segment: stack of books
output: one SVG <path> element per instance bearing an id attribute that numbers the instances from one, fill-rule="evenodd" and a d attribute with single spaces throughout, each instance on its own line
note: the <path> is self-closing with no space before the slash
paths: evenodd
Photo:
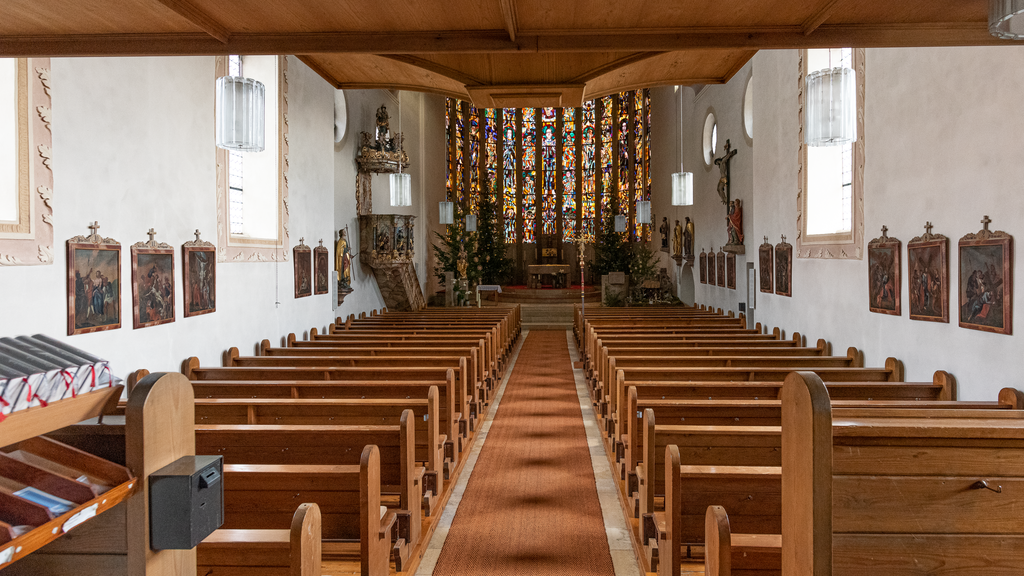
<path id="1" fill-rule="evenodd" d="M 103 388 L 120 384 L 121 380 L 113 376 L 107 361 L 48 336 L 39 334 L 32 336 L 21 336 L 14 338 L 0 338 L 0 416 L 35 406 L 45 406 L 52 402 L 86 393 L 98 388 Z"/>

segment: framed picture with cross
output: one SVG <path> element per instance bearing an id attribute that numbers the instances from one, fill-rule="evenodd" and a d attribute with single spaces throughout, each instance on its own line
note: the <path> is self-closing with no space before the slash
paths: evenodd
<path id="1" fill-rule="evenodd" d="M 924 235 L 913 238 L 907 245 L 910 320 L 916 320 L 949 323 L 949 242 L 946 236 L 932 233 L 933 226 L 931 222 L 926 222 Z"/>
<path id="2" fill-rule="evenodd" d="M 112 238 L 104 238 L 98 234 L 99 222 L 93 222 L 89 227 L 91 233 L 87 236 L 77 236 L 67 241 L 67 274 L 68 336 L 121 328 L 120 292 L 121 288 L 121 244 Z"/>
<path id="3" fill-rule="evenodd" d="M 329 249 L 323 246 L 323 240 L 321 239 L 318 246 L 313 249 L 314 271 L 314 294 L 320 295 L 329 293 L 330 288 L 329 269 Z"/>
<path id="4" fill-rule="evenodd" d="M 312 295 L 312 285 L 313 281 L 312 272 L 312 260 L 311 262 L 312 251 L 309 246 L 304 244 L 304 238 L 300 238 L 300 243 L 293 248 L 295 298 L 307 297 Z"/>
<path id="5" fill-rule="evenodd" d="M 959 240 L 959 270 L 958 285 L 959 307 L 959 326 L 966 328 L 1008 335 L 1012 334 L 1012 305 L 1013 283 L 1012 273 L 1013 251 L 1013 237 L 1002 231 L 990 232 L 989 227 L 992 221 L 987 215 L 982 219 L 983 229 L 976 234 L 967 234 Z"/>
<path id="6" fill-rule="evenodd" d="M 149 241 L 136 243 L 131 246 L 133 328 L 138 329 L 174 322 L 175 317 L 174 251 L 170 244 L 155 241 L 155 229 L 148 230 Z"/>
<path id="7" fill-rule="evenodd" d="M 195 240 L 187 242 L 182 246 L 183 286 L 184 318 L 212 313 L 216 311 L 216 247 L 211 243 L 200 239 L 201 231 L 195 230 Z"/>
<path id="8" fill-rule="evenodd" d="M 882 236 L 871 240 L 868 244 L 869 310 L 872 312 L 900 316 L 901 312 L 901 244 L 900 240 L 888 236 L 888 226 L 882 226 Z"/>

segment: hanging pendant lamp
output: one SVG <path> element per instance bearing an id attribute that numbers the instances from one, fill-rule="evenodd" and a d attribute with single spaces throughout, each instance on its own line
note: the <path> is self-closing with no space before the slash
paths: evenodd
<path id="1" fill-rule="evenodd" d="M 989 30 L 991 34 L 1001 39 L 1016 40 L 1024 39 L 1024 0 L 989 0 Z"/>
<path id="2" fill-rule="evenodd" d="M 401 154 L 405 150 L 399 150 L 398 167 L 398 172 L 390 174 L 391 200 L 391 205 L 395 207 L 406 207 L 411 206 L 411 176 L 407 173 L 402 173 L 402 159 Z M 401 91 L 399 91 L 398 98 L 399 134 L 401 134 L 402 113 L 401 98 Z M 404 149 L 404 143 L 402 147 Z"/>
<path id="3" fill-rule="evenodd" d="M 616 233 L 621 233 L 626 231 L 626 220 L 627 220 L 625 215 L 619 214 L 614 217 L 614 229 Z"/>
<path id="4" fill-rule="evenodd" d="M 477 232 L 477 215 L 473 214 L 467 214 L 465 218 L 465 224 L 467 232 Z"/>
<path id="5" fill-rule="evenodd" d="M 636 202 L 636 223 L 643 225 L 647 225 L 651 224 L 651 202 L 649 201 L 641 200 Z"/>
<path id="6" fill-rule="evenodd" d="M 804 121 L 805 143 L 811 146 L 833 146 L 846 144 L 857 141 L 856 94 L 856 72 L 852 69 L 847 67 L 826 68 L 807 75 L 806 82 L 804 113 Z"/>
<path id="7" fill-rule="evenodd" d="M 689 172 L 685 172 L 682 160 L 683 152 L 682 119 L 683 115 L 682 86 L 678 88 L 680 106 L 679 115 L 679 130 L 680 172 L 673 173 L 671 177 L 672 197 L 672 206 L 693 206 L 693 174 Z"/>
<path id="8" fill-rule="evenodd" d="M 449 201 L 439 202 L 439 223 L 445 225 L 450 225 L 454 223 L 454 203 Z"/>
<path id="9" fill-rule="evenodd" d="M 224 76 L 217 79 L 216 88 L 216 145 L 223 149 L 253 152 L 262 152 L 265 148 L 265 86 L 256 80 L 239 76 Z"/>

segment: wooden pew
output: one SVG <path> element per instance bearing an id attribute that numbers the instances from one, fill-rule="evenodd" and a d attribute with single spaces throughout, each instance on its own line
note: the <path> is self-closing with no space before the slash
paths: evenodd
<path id="1" fill-rule="evenodd" d="M 483 339 L 483 355 L 485 369 L 494 373 L 493 378 L 499 378 L 505 363 L 506 355 L 497 349 L 490 333 L 484 334 L 454 336 L 450 334 L 408 334 L 398 331 L 386 333 L 357 333 L 335 332 L 325 336 L 314 334 L 310 340 L 298 340 L 293 333 L 287 335 L 284 342 L 286 348 L 358 347 L 367 346 L 381 348 L 404 347 L 477 345 Z"/>
<path id="2" fill-rule="evenodd" d="M 422 481 L 424 470 L 416 466 L 415 455 L 414 416 L 410 410 L 406 410 L 399 426 L 289 425 L 197 425 L 195 431 L 197 454 L 222 455 L 225 464 L 322 465 L 352 465 L 359 462 L 364 447 L 372 443 L 378 447 L 380 455 L 380 479 L 383 491 L 398 494 L 397 512 L 400 532 L 411 547 L 418 543 L 421 526 Z"/>
<path id="3" fill-rule="evenodd" d="M 224 363 L 226 367 L 248 368 L 261 370 L 281 368 L 314 371 L 334 370 L 340 368 L 352 368 L 375 369 L 391 373 L 398 369 L 418 368 L 453 369 L 456 377 L 459 407 L 467 419 L 470 431 L 474 430 L 475 421 L 481 413 L 480 392 L 481 383 L 469 369 L 471 359 L 464 356 L 442 356 L 438 355 L 420 356 L 407 355 L 390 357 L 368 356 L 257 356 L 239 357 L 237 348 L 231 348 L 225 354 Z M 198 362 L 188 362 L 193 374 L 203 374 L 202 369 L 191 368 Z"/>
<path id="4" fill-rule="evenodd" d="M 416 461 L 425 463 L 426 469 L 423 486 L 423 511 L 428 516 L 433 514 L 437 501 L 444 489 L 444 437 L 439 432 L 440 415 L 437 387 L 431 386 L 425 399 L 374 398 L 320 399 L 266 398 L 196 398 L 196 424 L 238 424 L 261 425 L 265 424 L 302 425 L 378 425 L 395 426 L 401 424 L 401 417 L 405 410 L 412 410 L 415 419 L 426 423 L 415 427 Z"/>
<path id="5" fill-rule="evenodd" d="M 251 576 L 255 574 L 271 576 L 318 576 L 322 575 L 321 526 L 321 515 L 316 503 L 305 503 L 298 506 L 291 519 L 290 529 L 217 529 L 197 547 L 197 573 L 206 576 Z"/>
<path id="6" fill-rule="evenodd" d="M 771 550 L 780 540 L 783 513 L 781 468 L 722 466 L 708 467 L 688 466 L 678 447 L 670 445 L 664 448 L 665 511 L 644 518 L 644 534 L 652 539 L 652 547 L 665 563 L 659 569 L 660 574 L 679 574 L 679 565 L 684 547 L 707 544 L 705 559 L 708 566 L 715 565 L 714 571 L 706 574 L 727 574 L 721 566 L 727 566 L 727 555 L 743 560 L 739 566 L 744 570 L 757 569 L 779 573 L 779 549 Z M 1000 391 L 997 402 L 893 402 L 879 403 L 847 401 L 832 401 L 833 412 L 846 418 L 863 418 L 875 420 L 903 419 L 925 421 L 929 418 L 1023 418 L 1019 408 L 1024 404 L 1024 393 L 1007 388 Z M 705 526 L 700 525 L 702 509 L 722 504 L 728 512 L 714 515 L 708 512 Z M 731 541 L 720 532 L 723 528 L 733 533 Z"/>
<path id="7" fill-rule="evenodd" d="M 705 576 L 781 576 L 781 555 L 782 539 L 781 534 L 761 533 L 748 534 L 740 533 L 733 533 L 729 516 L 723 506 L 708 506 L 705 516 L 706 546 L 705 563 Z M 660 576 L 672 575 L 667 562 L 663 567 L 664 571 L 659 571 Z"/>
<path id="8" fill-rule="evenodd" d="M 359 397 L 375 398 L 402 397 L 426 397 L 428 386 L 437 386 L 441 395 L 439 402 L 442 407 L 442 431 L 460 452 L 459 439 L 467 436 L 469 428 L 464 419 L 468 417 L 468 400 L 464 390 L 459 390 L 454 370 L 441 368 L 399 367 L 389 369 L 369 368 L 342 368 L 308 369 L 281 367 L 249 368 L 241 367 L 214 368 L 198 366 L 198 359 L 190 358 L 183 363 L 182 372 L 192 381 L 196 396 L 217 397 L 287 397 L 298 398 Z M 274 382 L 273 386 L 259 387 L 260 382 Z M 391 388 L 408 389 L 405 393 Z"/>
<path id="9" fill-rule="evenodd" d="M 617 368 L 615 385 L 601 401 L 599 413 L 611 422 L 606 422 L 608 434 L 617 439 L 623 431 L 619 424 L 625 420 L 624 408 L 626 403 L 625 395 L 628 386 L 637 386 L 638 390 L 649 386 L 656 382 L 782 382 L 799 364 L 788 367 L 778 366 L 756 367 L 724 367 L 716 368 L 700 367 L 675 369 L 654 367 Z M 904 375 L 903 363 L 895 358 L 887 358 L 883 368 L 847 367 L 836 367 L 814 368 L 814 372 L 827 382 L 902 382 Z"/>
<path id="10" fill-rule="evenodd" d="M 927 411 L 917 411 L 911 416 L 846 417 L 831 408 L 826 388 L 814 374 L 799 371 L 787 378 L 783 393 L 783 442 L 784 446 L 782 571 L 791 576 L 823 576 L 871 572 L 879 574 L 1014 574 L 1024 566 L 1024 522 L 1020 514 L 1020 495 L 1024 481 L 1024 412 L 940 414 L 930 418 Z"/>

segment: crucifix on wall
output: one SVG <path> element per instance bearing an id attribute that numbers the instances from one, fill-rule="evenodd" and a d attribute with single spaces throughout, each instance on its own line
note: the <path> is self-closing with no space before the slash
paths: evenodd
<path id="1" fill-rule="evenodd" d="M 725 146 L 725 154 L 720 158 L 715 159 L 714 163 L 720 168 L 720 177 L 717 188 L 718 193 L 722 201 L 727 207 L 727 214 L 726 219 L 727 223 L 728 243 L 722 248 L 726 252 L 737 254 L 745 254 L 742 220 L 742 201 L 738 199 L 731 199 L 730 164 L 732 158 L 737 154 L 737 150 L 731 149 L 731 142 L 727 140 Z"/>

